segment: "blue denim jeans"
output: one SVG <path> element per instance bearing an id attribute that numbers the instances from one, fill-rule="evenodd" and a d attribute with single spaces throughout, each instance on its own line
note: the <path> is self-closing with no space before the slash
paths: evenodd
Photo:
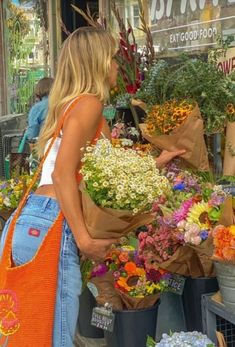
<path id="1" fill-rule="evenodd" d="M 73 343 L 75 334 L 79 308 L 79 296 L 81 292 L 82 283 L 80 270 L 78 249 L 71 231 L 66 221 L 64 221 L 60 255 L 55 313 L 53 335 L 53 347 L 73 347 Z M 34 195 L 30 195 L 24 208 L 17 222 L 13 239 L 12 254 L 13 260 L 16 266 L 26 263 L 31 260 L 39 247 L 46 234 L 59 212 L 58 201 L 44 196 Z M 0 246 L 0 255 L 2 250 L 4 244 L 9 224 L 12 218 L 11 216 L 4 228 Z"/>

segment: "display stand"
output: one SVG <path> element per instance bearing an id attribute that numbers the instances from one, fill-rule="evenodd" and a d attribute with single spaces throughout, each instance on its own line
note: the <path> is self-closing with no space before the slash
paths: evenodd
<path id="1" fill-rule="evenodd" d="M 201 303 L 202 307 L 202 315 L 203 331 L 212 341 L 216 343 L 216 331 L 220 331 L 224 336 L 228 347 L 235 347 L 235 313 L 229 312 L 222 303 L 212 298 L 213 298 L 213 294 L 206 294 L 202 295 L 202 299 Z"/>

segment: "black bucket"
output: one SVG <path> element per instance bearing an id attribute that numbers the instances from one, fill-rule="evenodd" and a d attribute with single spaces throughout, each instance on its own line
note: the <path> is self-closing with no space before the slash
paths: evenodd
<path id="1" fill-rule="evenodd" d="M 80 307 L 79 307 L 78 328 L 79 333 L 82 337 L 91 338 L 104 338 L 104 334 L 103 330 L 95 327 L 91 325 L 92 312 L 93 308 L 97 306 L 96 301 L 94 297 L 88 288 L 86 287 L 80 296 L 79 303 Z"/>
<path id="2" fill-rule="evenodd" d="M 202 321 L 201 300 L 201 296 L 204 294 L 213 293 L 218 291 L 218 283 L 216 278 L 187 278 L 185 284 L 183 295 L 182 297 L 183 301 L 184 312 L 187 330 L 190 331 L 197 331 L 202 332 Z"/>
<path id="3" fill-rule="evenodd" d="M 107 347 L 146 347 L 146 343 L 148 335 L 155 338 L 156 332 L 156 328 L 158 309 L 160 302 L 159 300 L 155 305 L 151 307 L 146 309 L 136 310 L 132 310 L 114 311 L 115 317 L 114 329 L 112 333 L 108 332 L 104 332 L 105 336 Z"/>

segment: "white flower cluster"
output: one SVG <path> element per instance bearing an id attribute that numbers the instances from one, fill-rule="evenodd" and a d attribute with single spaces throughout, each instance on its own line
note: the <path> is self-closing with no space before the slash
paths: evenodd
<path id="1" fill-rule="evenodd" d="M 157 198 L 163 194 L 167 194 L 170 190 L 170 186 L 166 177 L 160 175 L 155 162 L 154 158 L 149 155 L 140 155 L 135 151 L 131 149 L 117 148 L 113 147 L 107 139 L 102 139 L 97 142 L 96 146 L 88 146 L 82 160 L 83 166 L 81 170 L 86 186 L 86 190 L 94 202 L 99 206 L 117 209 L 131 210 L 134 214 L 149 210 L 152 204 Z"/>
<path id="2" fill-rule="evenodd" d="M 207 336 L 202 334 L 202 333 L 194 331 L 195 332 L 185 332 L 175 333 L 170 336 L 166 334 L 163 334 L 162 339 L 159 343 L 157 343 L 155 347 L 215 347 L 215 346 L 212 342 Z"/>

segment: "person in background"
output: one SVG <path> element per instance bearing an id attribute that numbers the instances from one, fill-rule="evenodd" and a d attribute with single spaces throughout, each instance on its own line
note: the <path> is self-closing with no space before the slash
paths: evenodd
<path id="1" fill-rule="evenodd" d="M 40 79 L 36 85 L 35 88 L 35 92 L 36 102 L 32 107 L 29 112 L 28 119 L 28 127 L 26 130 L 26 138 L 29 143 L 33 143 L 35 140 L 39 135 L 42 126 L 48 111 L 48 96 L 49 94 L 54 81 L 53 78 L 47 77 L 43 77 L 45 78 Z"/>

